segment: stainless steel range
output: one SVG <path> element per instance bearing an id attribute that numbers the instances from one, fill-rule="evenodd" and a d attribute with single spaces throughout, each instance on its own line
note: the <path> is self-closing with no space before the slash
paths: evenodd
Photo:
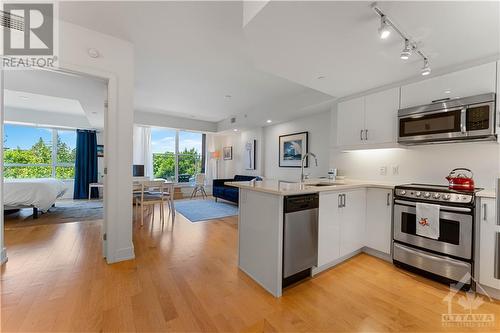
<path id="1" fill-rule="evenodd" d="M 394 197 L 393 254 L 393 261 L 396 266 L 410 269 L 445 282 L 460 281 L 467 273 L 474 277 L 474 229 L 476 194 L 480 189 L 470 192 L 451 190 L 446 186 L 442 186 L 419 184 L 410 184 L 406 185 L 396 186 Z M 440 206 L 439 225 L 439 239 L 434 239 L 417 235 L 416 206 L 418 202 L 436 204 Z"/>

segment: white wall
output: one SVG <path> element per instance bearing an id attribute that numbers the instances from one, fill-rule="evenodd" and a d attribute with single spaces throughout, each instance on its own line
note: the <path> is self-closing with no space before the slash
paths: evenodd
<path id="1" fill-rule="evenodd" d="M 131 43 L 69 23 L 61 22 L 59 26 L 60 30 L 59 34 L 60 66 L 65 69 L 109 79 L 108 90 L 108 108 L 105 121 L 107 125 L 105 136 L 105 163 L 109 173 L 105 178 L 105 232 L 107 236 L 105 251 L 106 258 L 109 263 L 130 259 L 134 257 L 132 238 L 132 209 L 131 205 L 132 195 L 132 144 L 134 77 L 134 49 Z M 87 53 L 88 48 L 97 48 L 102 55 L 98 58 L 90 58 Z"/>
<path id="2" fill-rule="evenodd" d="M 265 142 L 263 132 L 263 128 L 258 127 L 253 129 L 243 131 L 231 134 L 221 135 L 215 136 L 215 143 L 216 149 L 221 151 L 221 155 L 223 147 L 232 146 L 233 150 L 233 160 L 223 160 L 222 155 L 219 161 L 219 178 L 232 178 L 235 174 L 242 175 L 264 176 L 264 157 Z M 249 170 L 245 169 L 243 157 L 246 143 L 252 140 L 256 140 L 256 147 L 255 170 Z"/>
<path id="3" fill-rule="evenodd" d="M 305 168 L 305 172 L 314 177 L 326 176 L 329 168 L 329 145 L 328 145 L 330 133 L 330 111 L 326 111 L 302 118 L 283 123 L 265 127 L 257 127 L 252 129 L 230 134 L 216 136 L 217 148 L 221 150 L 226 146 L 233 146 L 233 160 L 219 160 L 219 178 L 231 178 L 236 174 L 263 176 L 264 178 L 297 181 L 300 179 L 300 168 L 280 168 L 278 163 L 279 147 L 279 136 L 293 133 L 306 131 L 309 132 L 309 151 L 315 153 L 318 158 L 318 168 L 311 159 L 309 168 Z M 246 170 L 243 165 L 243 156 L 245 143 L 253 139 L 257 140 L 256 153 L 256 170 Z"/>
<path id="4" fill-rule="evenodd" d="M 216 132 L 217 128 L 217 123 L 213 122 L 199 120 L 195 119 L 183 118 L 165 114 L 145 112 L 136 110 L 134 114 L 134 123 L 140 125 L 163 127 L 170 128 L 188 130 L 206 132 Z"/>
<path id="5" fill-rule="evenodd" d="M 329 168 L 329 151 L 330 129 L 330 111 L 327 111 L 288 122 L 264 128 L 264 137 L 266 142 L 264 160 L 264 174 L 266 178 L 295 181 L 299 181 L 301 168 L 279 168 L 279 136 L 299 132 L 309 131 L 309 152 L 316 154 L 318 161 L 318 166 L 316 167 L 313 159 L 309 159 L 309 168 L 305 168 L 304 172 L 309 174 L 313 177 L 317 177 L 326 176 Z"/>

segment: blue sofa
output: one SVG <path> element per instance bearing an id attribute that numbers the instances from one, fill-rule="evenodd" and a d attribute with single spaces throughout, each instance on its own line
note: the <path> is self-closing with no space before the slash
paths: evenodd
<path id="1" fill-rule="evenodd" d="M 238 204 L 239 200 L 239 189 L 235 187 L 231 186 L 225 185 L 225 182 L 240 181 L 250 181 L 254 179 L 260 179 L 260 177 L 252 176 L 239 175 L 235 175 L 234 179 L 219 179 L 213 180 L 213 184 L 212 193 L 215 198 L 216 202 L 218 198 L 233 202 Z"/>

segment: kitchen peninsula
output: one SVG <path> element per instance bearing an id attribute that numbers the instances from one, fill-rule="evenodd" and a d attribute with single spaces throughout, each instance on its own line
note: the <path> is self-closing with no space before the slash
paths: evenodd
<path id="1" fill-rule="evenodd" d="M 305 183 L 296 183 L 271 180 L 263 181 L 237 182 L 228 182 L 227 185 L 238 187 L 240 192 L 239 223 L 239 255 L 238 264 L 240 269 L 277 298 L 282 295 L 284 249 L 284 225 L 285 199 L 291 196 L 317 194 L 319 198 L 318 212 L 317 245 L 317 261 L 309 275 L 314 275 L 339 263 L 362 251 L 367 245 L 371 254 L 390 260 L 392 192 L 395 185 L 391 184 L 350 181 L 346 183 L 338 182 L 329 183 L 328 180 L 309 181 Z M 370 226 L 365 228 L 366 211 L 370 217 Z M 370 234 L 370 239 L 365 241 L 365 234 Z M 367 195 L 371 199 L 367 204 Z"/>

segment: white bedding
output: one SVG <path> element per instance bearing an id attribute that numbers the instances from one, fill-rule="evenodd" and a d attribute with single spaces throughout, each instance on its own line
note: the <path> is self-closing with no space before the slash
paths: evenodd
<path id="1" fill-rule="evenodd" d="M 66 192 L 66 186 L 62 181 L 51 178 L 42 178 L 38 179 L 4 179 L 4 206 L 9 208 L 25 206 L 33 206 L 44 212 L 46 212 L 55 202 L 61 196 Z"/>

